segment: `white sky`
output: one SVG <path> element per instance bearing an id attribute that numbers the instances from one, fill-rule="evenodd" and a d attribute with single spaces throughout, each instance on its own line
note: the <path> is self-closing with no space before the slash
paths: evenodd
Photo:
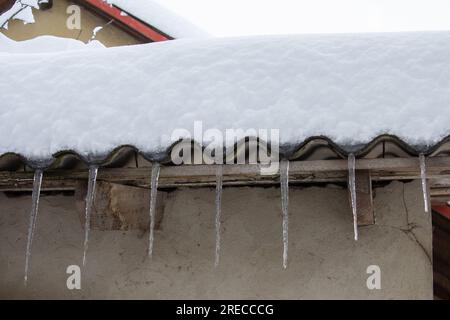
<path id="1" fill-rule="evenodd" d="M 450 0 L 156 0 L 160 3 L 207 31 L 212 35 L 221 36 L 253 35 L 258 34 L 315 33 L 346 32 L 375 32 L 398 31 L 441 30 L 450 30 Z"/>

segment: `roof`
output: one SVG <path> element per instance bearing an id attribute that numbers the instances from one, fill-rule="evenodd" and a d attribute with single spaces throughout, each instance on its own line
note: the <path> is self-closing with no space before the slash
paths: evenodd
<path id="1" fill-rule="evenodd" d="M 108 20 L 114 20 L 115 23 L 124 30 L 145 42 L 152 42 L 163 41 L 176 38 L 189 38 L 208 37 L 207 33 L 202 30 L 187 20 L 154 1 L 150 0 L 135 0 L 131 1 L 113 0 L 76 0 L 74 1 Z M 19 19 L 30 24 L 34 22 L 32 8 L 39 8 L 38 0 L 0 0 L 0 28 L 9 18 Z"/>
<path id="2" fill-rule="evenodd" d="M 1 53 L 3 75 L 0 84 L 2 99 L 0 106 L 0 155 L 15 153 L 26 159 L 52 159 L 52 155 L 68 149 L 82 157 L 106 158 L 119 150 L 139 151 L 150 158 L 167 156 L 173 143 L 170 138 L 174 130 L 182 128 L 192 131 L 195 121 L 202 120 L 204 129 L 213 128 L 221 130 L 236 128 L 279 129 L 283 155 L 289 156 L 308 151 L 312 141 L 321 141 L 337 154 L 352 152 L 367 153 L 387 141 L 407 153 L 434 152 L 448 141 L 450 110 L 450 32 L 381 34 L 282 36 L 171 41 L 128 47 L 21 55 Z"/>
<path id="3" fill-rule="evenodd" d="M 171 11 L 163 6 L 152 0 L 77 0 L 78 3 L 108 19 L 112 19 L 124 29 L 137 37 L 153 41 L 162 41 L 170 39 L 207 37 L 207 33 L 202 30 L 189 21 Z"/>
<path id="4" fill-rule="evenodd" d="M 108 3 L 137 18 L 140 20 L 145 22 L 162 31 L 172 37 L 177 39 L 184 38 L 195 38 L 208 36 L 208 34 L 193 23 L 180 16 L 153 0 L 136 0 L 132 1 L 128 0 L 103 0 Z"/>
<path id="5" fill-rule="evenodd" d="M 126 13 L 119 8 L 108 3 L 103 0 L 74 0 L 78 3 L 82 5 L 87 9 L 109 21 L 114 21 L 114 24 L 126 32 L 138 39 L 143 43 L 169 40 L 174 38 L 164 33 L 164 32 L 153 27 L 149 24 L 138 19 L 137 18 Z"/>

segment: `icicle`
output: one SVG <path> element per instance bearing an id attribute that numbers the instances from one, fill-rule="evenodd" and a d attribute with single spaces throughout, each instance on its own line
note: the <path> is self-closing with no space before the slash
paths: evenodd
<path id="1" fill-rule="evenodd" d="M 216 198 L 215 202 L 216 206 L 215 225 L 216 235 L 215 258 L 215 267 L 217 267 L 219 263 L 220 256 L 221 238 L 220 230 L 221 228 L 221 220 L 220 222 L 221 214 L 221 201 L 222 195 L 223 173 L 223 166 L 218 164 L 216 171 Z"/>
<path id="2" fill-rule="evenodd" d="M 155 216 L 157 193 L 158 183 L 160 171 L 160 167 L 159 163 L 153 163 L 152 167 L 151 180 L 151 188 L 150 211 L 150 224 L 149 237 L 148 256 L 152 258 L 153 248 L 154 234 Z"/>
<path id="3" fill-rule="evenodd" d="M 351 204 L 353 216 L 354 238 L 356 242 L 358 239 L 358 235 L 357 214 L 356 191 L 356 177 L 355 170 L 356 162 L 354 154 L 349 154 L 348 159 L 348 185 L 350 192 L 351 200 Z"/>
<path id="4" fill-rule="evenodd" d="M 84 243 L 83 262 L 83 266 L 87 265 L 86 264 L 86 258 L 88 247 L 90 228 L 91 213 L 94 200 L 96 183 L 98 168 L 97 166 L 91 166 L 89 169 L 88 187 L 85 204 L 85 234 Z"/>
<path id="5" fill-rule="evenodd" d="M 423 195 L 424 203 L 424 209 L 427 214 L 429 211 L 429 199 L 427 183 L 426 163 L 426 159 L 423 153 L 422 155 L 422 152 L 419 156 L 420 167 L 421 179 Z"/>
<path id="6" fill-rule="evenodd" d="M 42 182 L 43 172 L 40 168 L 35 171 L 34 178 L 32 196 L 32 207 L 30 213 L 30 219 L 29 223 L 27 244 L 25 262 L 25 269 L 24 282 L 25 286 L 27 286 L 29 262 L 31 255 L 31 248 L 35 231 L 37 219 L 40 194 L 41 186 Z"/>
<path id="7" fill-rule="evenodd" d="M 283 242 L 283 268 L 285 269 L 287 268 L 288 254 L 288 214 L 289 192 L 289 160 L 282 160 L 280 163 L 280 186 L 281 190 L 282 210 L 282 214 L 283 220 L 282 219 Z"/>

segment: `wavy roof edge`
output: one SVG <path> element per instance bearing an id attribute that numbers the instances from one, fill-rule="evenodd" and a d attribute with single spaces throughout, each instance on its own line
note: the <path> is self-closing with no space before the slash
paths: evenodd
<path id="1" fill-rule="evenodd" d="M 353 154 L 358 158 L 365 158 L 378 147 L 383 148 L 369 157 L 384 157 L 386 152 L 385 148 L 387 143 L 397 149 L 388 156 L 399 156 L 415 157 L 421 154 L 428 156 L 450 155 L 450 135 L 444 138 L 437 143 L 428 146 L 422 145 L 411 145 L 396 136 L 387 134 L 378 136 L 365 144 L 347 146 L 338 144 L 325 136 L 314 136 L 294 145 L 279 145 L 279 158 L 294 161 L 308 160 L 314 158 L 313 160 L 324 160 L 331 157 L 338 158 L 346 158 L 349 154 Z M 74 150 L 61 150 L 50 157 L 37 159 L 28 158 L 21 154 L 13 152 L 6 152 L 0 155 L 0 171 L 15 171 L 25 166 L 35 169 L 45 169 L 70 168 L 75 161 L 82 162 L 85 166 L 96 165 L 102 167 L 121 167 L 130 157 L 139 155 L 148 162 L 157 162 L 167 165 L 171 165 L 170 155 L 173 149 L 183 143 L 189 143 L 194 148 L 206 149 L 193 140 L 179 140 L 164 150 L 155 152 L 146 152 L 132 145 L 119 145 L 108 153 L 93 155 L 83 155 Z M 246 137 L 235 143 L 233 148 L 227 148 L 224 152 L 224 160 L 229 158 L 231 154 L 235 160 L 238 154 L 242 151 L 242 146 L 247 147 L 249 141 L 257 141 L 259 145 L 267 146 L 266 142 L 253 137 Z M 311 156 L 318 148 L 324 148 L 328 150 L 328 154 L 318 159 Z M 71 158 L 71 165 L 67 165 L 67 158 Z"/>

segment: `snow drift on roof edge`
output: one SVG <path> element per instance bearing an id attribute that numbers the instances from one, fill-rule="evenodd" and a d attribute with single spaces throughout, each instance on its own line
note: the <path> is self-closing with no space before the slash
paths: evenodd
<path id="1" fill-rule="evenodd" d="M 193 130 L 194 122 L 201 119 L 204 129 L 215 128 L 224 131 L 230 128 L 279 129 L 281 145 L 297 145 L 313 136 L 325 136 L 340 146 L 362 146 L 382 134 L 395 135 L 409 145 L 433 146 L 449 135 L 448 122 L 450 115 L 450 33 L 445 32 L 423 33 L 279 36 L 196 40 L 180 40 L 145 45 L 72 52 L 20 55 L 0 53 L 3 64 L 0 91 L 4 93 L 0 108 L 0 154 L 14 152 L 29 158 L 46 158 L 62 150 L 74 150 L 81 155 L 106 154 L 118 146 L 131 144 L 143 153 L 153 153 L 166 150 L 172 143 L 170 136 L 175 129 Z"/>
<path id="2" fill-rule="evenodd" d="M 68 38 L 64 38 L 52 36 L 39 36 L 26 41 L 15 41 L 0 33 L 0 52 L 15 53 L 22 53 L 26 54 L 33 53 L 56 52 L 61 51 L 73 50 L 92 49 L 105 48 L 105 46 L 96 40 L 91 41 L 86 44 L 79 40 Z"/>
<path id="3" fill-rule="evenodd" d="M 176 39 L 183 38 L 200 38 L 209 37 L 208 33 L 184 18 L 176 14 L 162 5 L 152 0 L 102 0 L 109 4 L 114 5 L 124 11 L 149 24 L 166 34 Z"/>

